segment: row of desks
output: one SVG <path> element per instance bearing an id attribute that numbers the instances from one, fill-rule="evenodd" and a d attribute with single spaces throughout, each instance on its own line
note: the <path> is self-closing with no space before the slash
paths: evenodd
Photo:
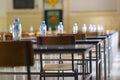
<path id="1" fill-rule="evenodd" d="M 56 54 L 62 53 L 60 54 L 65 53 L 67 54 L 76 53 L 74 54 L 79 53 L 81 56 L 82 54 L 82 63 L 86 62 L 85 61 L 85 53 L 88 52 L 90 53 L 89 57 L 90 63 L 90 67 L 89 65 L 90 71 L 91 72 L 87 75 L 90 75 L 91 79 L 92 80 L 92 67 L 91 56 L 91 54 L 92 56 L 91 51 L 93 47 L 93 45 L 81 44 L 83 45 L 79 44 L 74 44 L 76 45 L 55 45 L 49 46 L 45 45 L 41 46 L 35 46 L 37 47 L 33 50 L 38 54 L 39 53 L 47 54 L 51 53 L 54 54 L 58 53 Z M 86 80 L 86 75 L 84 67 L 84 65 L 82 65 L 82 71 L 83 69 L 82 73 L 82 80 Z M 42 63 L 42 54 L 40 54 L 40 63 Z M 81 75 L 81 73 L 78 72 L 78 75 Z M 44 70 L 42 68 L 41 66 L 41 70 Z M 40 65 L 43 66 L 43 64 Z"/>
<path id="2" fill-rule="evenodd" d="M 85 54 L 84 53 L 87 51 L 91 51 L 93 47 L 94 44 L 96 48 L 95 47 L 96 51 L 96 59 L 93 61 L 96 61 L 96 78 L 97 80 L 101 80 L 101 73 L 102 61 L 100 49 L 101 48 L 100 44 L 101 45 L 102 40 L 76 40 L 76 44 L 74 45 L 69 45 L 65 46 L 67 45 L 59 46 L 60 45 L 56 46 L 40 46 L 35 49 L 35 52 L 38 53 L 51 53 L 55 52 L 60 53 L 58 52 L 62 53 L 60 52 L 67 53 L 65 52 L 74 53 L 72 52 L 77 53 L 83 52 L 82 53 L 84 54 L 82 54 L 83 60 L 83 64 L 85 60 L 84 58 Z M 92 74 L 92 64 L 90 64 L 91 65 L 90 68 L 90 72 L 91 70 L 90 74 Z M 85 78 L 85 74 L 83 74 L 83 80 L 87 80 Z M 84 69 L 84 65 L 83 68 L 83 73 L 85 73 Z M 87 45 L 90 44 L 92 45 Z M 41 59 L 43 58 L 39 58 Z M 39 60 L 41 61 L 43 60 Z M 90 59 L 91 61 L 91 58 Z"/>
<path id="3" fill-rule="evenodd" d="M 93 45 L 95 45 L 96 53 L 96 59 L 94 60 L 96 63 L 96 80 L 101 80 L 102 63 L 102 59 L 101 54 L 103 54 L 103 58 L 104 62 L 103 60 L 104 68 L 104 80 L 107 80 L 107 76 L 111 75 L 110 74 L 111 65 L 110 67 L 111 63 L 112 65 L 111 58 L 111 54 L 110 50 L 112 50 L 111 40 L 113 40 L 112 37 L 113 39 L 116 35 L 116 39 L 118 35 L 118 32 L 115 32 L 115 33 L 103 35 L 104 36 L 91 36 L 87 37 L 87 40 L 76 40 L 76 44 L 75 45 L 71 45 L 65 46 L 66 45 L 61 46 L 57 45 L 59 46 L 38 46 L 33 50 L 37 53 L 42 53 L 57 52 L 73 52 L 75 53 L 80 52 L 84 52 L 82 53 L 83 59 L 83 63 L 85 60 L 84 58 L 85 54 L 84 54 L 87 50 L 89 53 L 89 51 L 91 52 Z M 85 76 L 85 72 L 83 68 L 83 72 L 82 76 L 83 80 L 86 80 Z M 90 72 L 92 75 L 92 64 L 91 62 L 90 68 Z M 117 41 L 116 43 L 115 47 L 117 45 Z M 100 48 L 103 46 L 103 48 L 103 49 Z M 91 56 L 90 59 L 91 60 L 92 60 Z M 102 49 L 104 51 L 101 51 Z M 107 66 L 108 63 L 108 68 Z M 102 46 L 102 42 L 103 44 Z M 35 41 L 34 42 L 35 44 Z M 83 66 L 84 68 L 84 65 Z"/>

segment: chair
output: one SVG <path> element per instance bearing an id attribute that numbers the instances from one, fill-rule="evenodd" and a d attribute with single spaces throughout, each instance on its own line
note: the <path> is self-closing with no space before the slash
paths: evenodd
<path id="1" fill-rule="evenodd" d="M 4 34 L 5 40 L 13 40 L 13 36 L 12 33 L 7 32 L 5 33 Z"/>
<path id="2" fill-rule="evenodd" d="M 31 80 L 31 78 L 30 74 L 31 74 L 30 70 L 30 66 L 32 66 L 34 64 L 33 59 L 34 59 L 33 56 L 32 42 L 30 41 L 14 41 L 10 40 L 12 41 L 8 40 L 10 41 L 0 41 L 0 67 L 10 68 L 10 67 L 14 68 L 15 67 L 19 67 L 26 66 L 27 70 L 26 68 L 27 72 L 22 72 L 24 73 L 20 72 L 0 72 L 0 74 L 8 74 L 12 75 L 10 74 L 15 75 L 13 74 L 27 75 L 27 79 L 30 80 Z"/>
<path id="3" fill-rule="evenodd" d="M 59 52 L 60 56 L 58 57 L 57 58 L 54 54 L 54 57 L 51 52 L 52 58 L 48 58 L 49 57 L 51 56 L 48 56 L 47 58 L 49 62 L 48 61 L 48 65 L 46 61 L 46 63 L 43 63 L 43 62 L 47 60 L 42 58 L 41 64 L 42 65 L 40 66 L 44 68 L 41 68 L 41 77 L 40 79 L 42 79 L 43 76 L 44 78 L 44 80 L 45 80 L 45 77 L 63 77 L 63 80 L 66 75 L 66 77 L 70 76 L 69 77 L 73 76 L 75 80 L 78 80 L 78 74 L 74 74 L 78 72 L 78 70 L 75 64 L 74 63 L 73 59 L 75 58 L 73 57 L 71 59 L 67 59 L 63 60 L 61 58 L 62 54 L 60 53 Z M 74 36 L 40 36 L 42 37 L 37 37 L 37 44 L 40 45 L 66 45 L 75 44 L 75 40 Z M 70 63 L 64 63 L 64 61 L 68 61 Z M 64 72 L 67 71 L 72 71 L 68 73 L 69 72 Z M 72 54 L 71 54 L 71 56 L 75 56 Z M 51 59 L 52 62 L 50 62 Z M 45 65 L 43 66 L 42 64 L 43 64 Z M 55 58 L 54 60 L 53 57 Z"/>
<path id="4" fill-rule="evenodd" d="M 42 37 L 37 37 L 37 44 L 40 45 L 62 45 L 75 44 L 75 40 L 74 36 L 40 36 Z"/>
<path id="5" fill-rule="evenodd" d="M 74 36 L 75 38 L 75 40 L 85 40 L 86 38 L 86 34 L 81 32 L 76 33 L 78 34 L 69 33 L 57 34 L 59 36 Z"/>
<path id="6" fill-rule="evenodd" d="M 12 33 L 6 32 L 0 32 L 0 40 L 12 40 L 13 38 Z"/>
<path id="7" fill-rule="evenodd" d="M 26 31 L 22 32 L 22 37 L 35 37 L 35 35 L 36 37 L 35 32 L 29 32 Z"/>
<path id="8" fill-rule="evenodd" d="M 104 32 L 86 32 L 86 34 L 85 32 L 86 36 L 99 36 L 104 34 Z"/>
<path id="9" fill-rule="evenodd" d="M 85 40 L 86 38 L 86 34 L 79 31 L 77 34 L 69 33 L 58 34 L 58 36 L 74 36 L 75 38 L 75 40 Z M 81 61 L 77 59 L 82 59 L 81 54 L 80 56 L 78 52 L 78 55 L 75 55 L 74 58 L 75 59 L 77 60 L 77 65 L 81 65 Z M 85 62 L 86 67 L 85 65 L 86 69 L 85 67 L 87 73 L 88 71 L 88 66 L 87 68 L 88 64 L 88 61 Z M 64 56 L 62 57 L 63 59 L 68 58 L 72 58 L 68 56 Z"/>

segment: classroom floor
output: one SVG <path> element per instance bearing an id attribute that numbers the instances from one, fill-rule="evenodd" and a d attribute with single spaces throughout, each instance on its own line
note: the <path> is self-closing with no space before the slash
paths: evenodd
<path id="1" fill-rule="evenodd" d="M 110 77 L 107 77 L 107 80 L 120 80 L 120 49 L 117 54 L 114 56 L 116 58 L 113 58 L 113 62 L 111 72 Z M 10 75 L 0 75 L 0 80 L 27 80 L 25 76 L 18 76 L 14 75 L 16 76 Z M 32 80 L 39 80 L 39 76 L 34 76 L 36 75 L 32 76 Z M 75 80 L 71 77 L 67 77 L 69 78 L 65 78 L 65 80 Z M 47 80 L 57 80 L 57 78 L 47 78 Z M 93 73 L 93 80 L 97 80 L 95 78 L 95 73 Z M 24 70 L 24 68 L 22 69 L 20 68 L 16 69 L 20 71 Z M 61 77 L 59 80 L 63 80 Z M 35 67 L 31 68 L 34 69 L 35 69 Z M 103 76 L 102 79 L 103 80 L 104 80 Z M 4 70 L 5 71 L 6 70 L 7 72 L 7 69 Z M 93 68 L 95 69 L 94 66 Z M 0 69 L 1 70 L 2 70 L 4 69 Z M 37 65 L 36 64 L 36 66 L 37 66 Z M 10 69 L 9 68 L 9 70 L 10 70 Z M 33 71 L 34 71 L 34 70 L 33 69 Z M 95 72 L 95 71 L 94 70 L 94 72 Z"/>

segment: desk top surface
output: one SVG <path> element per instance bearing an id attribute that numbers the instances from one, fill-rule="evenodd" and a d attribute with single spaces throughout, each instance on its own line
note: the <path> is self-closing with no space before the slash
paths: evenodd
<path id="1" fill-rule="evenodd" d="M 100 40 L 94 39 L 89 39 L 87 40 L 75 40 L 76 44 L 99 44 L 103 41 L 99 39 Z"/>
<path id="2" fill-rule="evenodd" d="M 59 51 L 64 52 L 74 52 L 87 51 L 91 50 L 93 47 L 93 45 L 85 44 L 75 44 L 73 45 L 39 45 L 41 46 L 34 45 L 33 47 L 35 52 L 55 52 Z"/>
<path id="3" fill-rule="evenodd" d="M 85 38 L 90 39 L 106 39 L 108 37 L 106 36 L 88 36 Z"/>

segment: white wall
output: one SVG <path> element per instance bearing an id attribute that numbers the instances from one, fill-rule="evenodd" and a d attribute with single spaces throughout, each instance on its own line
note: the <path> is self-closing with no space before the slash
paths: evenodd
<path id="1" fill-rule="evenodd" d="M 120 12 L 120 0 L 68 0 L 67 1 L 67 2 L 71 1 L 70 2 L 69 4 L 64 4 L 64 6 L 68 5 L 72 7 L 69 8 L 73 11 L 77 11 L 75 10 L 80 11 L 78 10 L 83 11 L 88 10 L 88 11 L 92 9 L 93 10 L 99 9 L 101 7 L 102 9 L 106 9 L 110 10 L 108 9 L 114 10 L 118 10 L 116 11 Z M 13 7 L 13 0 L 0 0 L 0 16 L 6 16 L 6 13 L 9 11 L 20 11 L 18 10 L 14 10 Z M 44 0 L 35 0 L 35 9 L 31 9 L 33 10 L 42 11 L 43 10 L 42 6 L 43 8 L 43 2 L 42 1 Z M 108 6 L 106 8 L 102 6 L 99 5 L 102 4 L 104 3 L 104 6 Z M 92 6 L 94 5 L 97 7 Z M 64 1 L 65 3 L 66 1 L 66 0 Z M 105 5 L 106 4 L 108 5 Z"/>
<path id="2" fill-rule="evenodd" d="M 117 12 L 120 13 L 120 0 L 116 0 L 117 6 Z"/>
<path id="3" fill-rule="evenodd" d="M 6 1 L 8 0 L 0 0 L 0 16 L 4 17 L 5 15 L 6 17 Z"/>
<path id="4" fill-rule="evenodd" d="M 110 10 L 116 10 L 117 8 L 116 4 L 116 0 L 71 0 L 71 10 L 74 11 L 110 11 L 108 10 L 112 11 Z"/>
<path id="5" fill-rule="evenodd" d="M 115 10 L 119 8 L 120 10 L 119 5 L 120 7 L 120 0 L 70 0 L 71 3 L 70 3 L 72 11 L 89 11 L 104 10 Z M 0 0 L 0 9 L 1 7 L 0 11 L 4 12 L 4 11 L 8 10 L 6 11 L 10 11 L 14 10 L 13 7 L 13 0 Z M 32 10 L 42 10 L 43 4 L 43 0 L 35 0 L 35 8 Z M 1 13 L 3 14 L 5 13 Z M 69 3 L 69 0 L 68 1 Z"/>

